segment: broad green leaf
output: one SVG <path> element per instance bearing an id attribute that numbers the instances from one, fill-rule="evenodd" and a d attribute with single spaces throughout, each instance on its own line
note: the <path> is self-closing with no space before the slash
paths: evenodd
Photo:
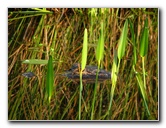
<path id="1" fill-rule="evenodd" d="M 79 117 L 78 117 L 80 121 L 81 117 L 81 106 L 82 92 L 83 87 L 82 82 L 82 72 L 85 68 L 87 59 L 87 51 L 88 47 L 88 43 L 87 39 L 88 41 L 87 34 L 87 30 L 85 27 L 84 34 L 83 46 L 82 53 L 82 60 L 81 65 L 80 80 L 80 85 L 79 100 Z"/>
<path id="2" fill-rule="evenodd" d="M 28 64 L 47 64 L 48 62 L 48 60 L 44 60 L 34 59 L 28 59 L 30 60 L 25 60 L 21 63 Z"/>
<path id="3" fill-rule="evenodd" d="M 51 99 L 53 88 L 54 78 L 53 69 L 52 56 L 51 55 L 49 56 L 48 65 L 46 79 L 46 84 L 47 92 L 49 100 L 49 104 Z"/>
<path id="4" fill-rule="evenodd" d="M 96 58 L 98 62 L 98 65 L 103 58 L 104 54 L 104 35 L 103 30 L 104 26 L 103 25 L 103 21 L 101 24 L 101 29 L 99 38 L 97 48 L 96 54 Z"/>
<path id="5" fill-rule="evenodd" d="M 118 59 L 122 59 L 122 57 L 123 57 L 125 53 L 125 49 L 127 44 L 127 40 L 128 28 L 128 20 L 126 20 L 124 25 L 120 39 L 118 46 Z"/>
<path id="6" fill-rule="evenodd" d="M 148 40 L 149 36 L 148 23 L 148 19 L 146 18 L 143 31 L 140 41 L 140 56 L 143 57 L 147 54 L 148 48 Z"/>
<path id="7" fill-rule="evenodd" d="M 98 62 L 98 69 L 96 75 L 96 79 L 94 91 L 93 99 L 92 104 L 91 119 L 92 121 L 94 116 L 94 112 L 96 97 L 97 90 L 98 80 L 98 75 L 100 64 L 101 61 L 104 55 L 104 35 L 103 30 L 104 26 L 102 21 L 101 23 L 101 27 L 98 43 L 96 53 L 96 58 Z"/>
<path id="8" fill-rule="evenodd" d="M 86 65 L 87 59 L 87 51 L 88 47 L 88 43 L 87 39 L 88 41 L 87 33 L 87 29 L 85 29 L 84 32 L 84 39 L 82 53 L 82 59 L 81 66 L 81 70 L 85 70 L 84 69 Z"/>

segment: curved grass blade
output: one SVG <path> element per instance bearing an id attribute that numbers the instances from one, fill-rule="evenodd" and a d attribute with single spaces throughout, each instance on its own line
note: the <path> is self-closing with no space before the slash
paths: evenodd
<path id="1" fill-rule="evenodd" d="M 143 82 L 141 78 L 140 74 L 137 73 L 136 76 L 140 89 L 143 97 L 144 103 L 148 113 L 149 116 L 150 114 L 150 110 L 149 112 L 148 106 L 146 101 L 147 101 L 146 91 L 145 90 Z"/>
<path id="2" fill-rule="evenodd" d="M 46 79 L 46 85 L 48 97 L 49 104 L 51 99 L 53 88 L 54 77 L 53 72 L 53 67 L 52 56 L 51 55 L 49 56 L 48 65 Z"/>
<path id="3" fill-rule="evenodd" d="M 128 20 L 126 20 L 124 26 L 123 30 L 122 31 L 122 32 L 118 46 L 118 59 L 122 59 L 122 57 L 123 57 L 125 53 L 125 49 L 127 44 L 127 40 L 128 28 Z"/>
<path id="4" fill-rule="evenodd" d="M 128 26 L 128 20 L 126 20 L 121 34 L 120 40 L 118 46 L 118 52 L 117 54 L 115 50 L 114 55 L 114 57 L 112 69 L 112 75 L 111 73 L 112 79 L 111 77 L 112 82 L 112 86 L 110 94 L 110 101 L 108 110 L 107 114 L 108 112 L 109 116 L 111 115 L 110 112 L 112 104 L 112 101 L 114 96 L 114 92 L 116 85 L 117 79 L 117 75 L 119 71 L 120 62 L 125 53 L 125 51 L 127 43 Z M 117 57 L 119 59 L 118 66 L 117 63 Z"/>

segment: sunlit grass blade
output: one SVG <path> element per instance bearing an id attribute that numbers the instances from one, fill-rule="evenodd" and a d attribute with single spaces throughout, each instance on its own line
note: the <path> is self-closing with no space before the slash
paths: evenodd
<path id="1" fill-rule="evenodd" d="M 148 112 L 148 115 L 150 115 L 150 114 L 146 101 L 147 98 L 145 94 L 146 94 L 146 85 L 145 70 L 145 55 L 147 54 L 148 50 L 148 42 L 149 44 L 148 40 L 149 36 L 148 21 L 148 17 L 147 19 L 146 17 L 143 30 L 140 41 L 140 55 L 142 58 L 142 66 L 143 78 L 143 82 L 140 83 L 139 81 L 142 81 L 140 76 L 137 75 L 136 78 L 137 76 L 137 80 L 139 84 L 139 86 L 141 90 L 142 95 L 144 100 L 144 103 Z"/>
<path id="2" fill-rule="evenodd" d="M 128 18 L 125 22 L 124 27 L 121 34 L 120 40 L 118 46 L 118 59 L 122 59 L 123 55 L 124 56 L 127 43 L 127 39 L 128 29 Z"/>
<path id="3" fill-rule="evenodd" d="M 112 107 L 112 102 L 114 94 L 114 92 L 117 80 L 118 67 L 117 64 L 117 54 L 116 49 L 114 53 L 114 58 L 113 62 L 111 75 L 112 85 L 110 93 L 110 100 L 109 104 L 108 113 L 110 113 L 111 105 Z"/>
<path id="4" fill-rule="evenodd" d="M 53 70 L 52 56 L 50 55 L 49 57 L 47 69 L 46 81 L 46 85 L 48 97 L 49 104 L 50 102 L 53 90 L 54 77 Z"/>
<path id="5" fill-rule="evenodd" d="M 149 116 L 150 114 L 150 112 L 147 105 L 147 101 L 146 103 L 147 99 L 146 93 L 143 82 L 141 78 L 140 74 L 137 73 L 136 76 L 140 89 L 143 97 L 144 103 L 148 113 Z"/>
<path id="6" fill-rule="evenodd" d="M 53 12 L 46 10 L 46 8 L 41 9 L 39 8 L 33 8 L 31 9 L 35 10 L 39 12 L 43 12 L 52 14 Z"/>
<path id="7" fill-rule="evenodd" d="M 111 75 L 112 79 L 111 77 L 112 83 L 112 87 L 110 93 L 111 91 L 110 96 L 110 101 L 108 110 L 109 116 L 110 114 L 110 110 L 112 105 L 112 101 L 114 96 L 114 91 L 116 86 L 117 80 L 117 76 L 119 72 L 119 70 L 120 62 L 125 53 L 125 50 L 127 45 L 127 41 L 128 27 L 128 20 L 126 20 L 122 31 L 118 46 L 118 51 L 117 55 L 115 50 L 114 55 L 114 59 L 112 69 L 112 73 Z M 118 64 L 117 62 L 117 56 L 119 60 Z"/>
<path id="8" fill-rule="evenodd" d="M 146 18 L 143 31 L 140 41 L 140 56 L 143 57 L 147 54 L 148 48 L 148 42 L 149 34 L 148 23 L 148 19 Z"/>
<path id="9" fill-rule="evenodd" d="M 147 100 L 147 99 L 144 86 L 143 83 L 143 82 L 139 73 L 136 73 L 136 77 L 141 91 L 143 98 Z"/>
<path id="10" fill-rule="evenodd" d="M 82 82 L 82 72 L 85 68 L 87 60 L 87 55 L 88 43 L 87 30 L 85 27 L 84 34 L 83 46 L 82 53 L 81 67 L 80 76 L 80 85 L 79 100 L 79 121 L 81 118 L 81 106 L 82 92 L 83 87 Z"/>
<path id="11" fill-rule="evenodd" d="M 93 119 L 94 113 L 94 109 L 96 97 L 97 88 L 98 82 L 98 74 L 100 66 L 100 64 L 103 58 L 104 54 L 104 35 L 103 31 L 104 27 L 103 22 L 101 22 L 101 28 L 98 42 L 97 47 L 96 54 L 96 58 L 98 62 L 98 69 L 96 75 L 96 79 L 94 91 L 93 99 L 92 104 L 91 119 L 92 121 Z"/>
<path id="12" fill-rule="evenodd" d="M 114 60 L 113 59 L 112 72 L 111 71 L 112 83 L 115 86 L 117 81 L 117 73 L 118 73 L 118 59 L 117 59 L 117 52 L 116 52 L 116 49 L 114 53 Z M 115 88 L 114 86 L 113 88 Z M 113 93 L 111 93 L 113 95 Z M 113 90 L 114 90 L 114 89 Z"/>
<path id="13" fill-rule="evenodd" d="M 148 49 L 148 40 L 149 36 L 148 23 L 147 17 L 144 24 L 144 26 L 143 31 L 141 35 L 140 42 L 140 56 L 142 57 L 142 61 L 143 77 L 143 81 L 139 73 L 136 72 L 135 68 L 136 60 L 137 58 L 135 56 L 136 50 L 135 46 L 136 47 L 134 35 L 133 34 L 134 34 L 133 31 L 134 31 L 133 27 L 133 23 L 130 22 L 132 21 L 129 21 L 130 25 L 130 30 L 132 34 L 133 36 L 132 35 L 132 40 L 134 48 L 134 55 L 135 59 L 134 57 L 133 69 L 136 74 L 137 81 L 142 95 L 144 103 L 148 113 L 149 116 L 150 114 L 150 112 L 148 108 L 147 102 L 148 98 L 147 100 L 146 89 L 146 85 L 145 72 L 144 61 L 144 57 L 147 53 Z"/>
<path id="14" fill-rule="evenodd" d="M 83 47 L 82 52 L 82 56 L 81 67 L 81 71 L 85 69 L 86 64 L 87 60 L 87 52 L 88 40 L 87 33 L 87 29 L 85 29 L 84 34 Z"/>
<path id="15" fill-rule="evenodd" d="M 21 63 L 28 64 L 47 64 L 48 62 L 48 60 L 34 59 L 29 59 L 25 60 Z"/>
<path id="16" fill-rule="evenodd" d="M 24 11 L 18 11 L 20 12 L 16 11 L 11 12 L 13 13 L 26 14 L 53 14 L 53 12 L 51 11 L 46 10 L 46 8 L 41 9 L 39 8 L 31 8 L 31 11 L 30 8 L 28 12 L 28 10 Z"/>
<path id="17" fill-rule="evenodd" d="M 103 27 L 103 22 L 101 22 L 101 27 L 100 34 L 97 47 L 96 54 L 96 58 L 98 62 L 99 67 L 100 65 L 100 63 L 103 58 L 104 54 L 104 36 L 103 29 L 104 25 Z"/>

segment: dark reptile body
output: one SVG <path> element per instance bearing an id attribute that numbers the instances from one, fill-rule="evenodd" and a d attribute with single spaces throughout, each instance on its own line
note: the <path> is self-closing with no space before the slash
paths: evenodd
<path id="1" fill-rule="evenodd" d="M 96 79 L 96 75 L 98 67 L 96 66 L 91 66 L 87 65 L 83 71 L 82 74 L 82 78 L 85 79 L 94 80 Z M 76 63 L 77 64 L 73 64 L 72 66 L 64 75 L 70 79 L 80 79 L 80 75 L 79 71 L 81 67 L 80 68 L 80 64 Z M 111 73 L 103 69 L 99 69 L 98 78 L 100 80 L 110 79 L 111 77 Z"/>

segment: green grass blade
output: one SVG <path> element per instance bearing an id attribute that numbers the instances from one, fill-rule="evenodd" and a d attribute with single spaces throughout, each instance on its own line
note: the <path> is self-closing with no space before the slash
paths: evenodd
<path id="1" fill-rule="evenodd" d="M 112 69 L 112 73 L 111 75 L 112 79 L 111 77 L 112 82 L 112 86 L 110 96 L 110 101 L 108 110 L 109 116 L 110 114 L 110 110 L 112 105 L 113 95 L 114 97 L 114 92 L 116 85 L 117 79 L 117 75 L 119 71 L 120 62 L 125 53 L 125 51 L 127 43 L 128 26 L 128 20 L 126 20 L 124 25 L 120 39 L 118 46 L 118 56 L 116 53 L 116 51 L 115 51 L 113 64 Z M 119 62 L 117 66 L 117 57 L 119 58 Z"/>
<path id="2" fill-rule="evenodd" d="M 125 49 L 127 44 L 127 40 L 128 26 L 128 20 L 126 20 L 124 25 L 120 39 L 118 46 L 118 56 L 115 50 L 114 56 L 114 60 L 113 63 L 111 76 L 112 78 L 111 77 L 112 82 L 112 86 L 110 94 L 110 101 L 108 110 L 109 116 L 110 114 L 110 110 L 112 105 L 113 95 L 114 97 L 114 92 L 116 85 L 117 79 L 117 75 L 119 71 L 120 60 L 121 60 L 125 53 Z M 117 66 L 117 57 L 119 58 L 119 62 Z"/>
<path id="3" fill-rule="evenodd" d="M 145 67 L 144 62 L 145 64 L 144 57 L 142 57 L 142 67 L 143 71 L 142 69 L 143 74 L 144 86 L 145 90 L 146 88 L 146 80 L 145 75 L 146 71 L 145 73 Z"/>
<path id="4" fill-rule="evenodd" d="M 145 69 L 144 62 L 145 64 L 144 60 L 144 56 L 147 54 L 148 50 L 148 43 L 149 33 L 148 24 L 148 20 L 146 17 L 143 31 L 143 33 L 140 40 L 140 56 L 142 57 L 142 61 L 143 75 L 144 83 L 144 87 L 146 90 L 146 84 L 145 73 Z"/>
<path id="5" fill-rule="evenodd" d="M 134 25 L 129 18 L 130 29 L 131 35 L 131 39 L 133 46 L 134 50 L 133 51 L 134 57 L 133 55 L 134 58 L 134 62 L 133 63 L 135 66 L 137 61 L 137 57 L 136 44 L 135 36 L 134 29 Z"/>
<path id="6" fill-rule="evenodd" d="M 99 68 L 99 64 L 98 67 L 96 75 L 96 78 L 95 85 L 93 98 L 92 103 L 92 107 L 91 116 L 91 120 L 93 120 L 94 114 L 94 110 L 96 98 L 97 88 L 98 82 L 98 78 Z"/>
<path id="7" fill-rule="evenodd" d="M 87 34 L 87 30 L 85 27 L 84 34 L 83 46 L 82 53 L 82 59 L 81 64 L 80 79 L 80 85 L 79 100 L 79 121 L 81 118 L 81 106 L 82 92 L 83 87 L 82 80 L 82 72 L 85 68 L 87 60 L 87 55 L 88 43 L 87 39 L 88 40 Z"/>
<path id="8" fill-rule="evenodd" d="M 96 58 L 98 62 L 99 67 L 100 66 L 100 62 L 103 58 L 104 54 L 104 35 L 103 31 L 104 27 L 103 22 L 101 22 L 101 27 L 100 34 L 98 42 L 96 54 Z"/>
<path id="9" fill-rule="evenodd" d="M 114 92 L 117 80 L 118 67 L 117 64 L 117 53 L 115 50 L 114 54 L 114 58 L 112 67 L 111 78 L 112 82 L 112 86 L 110 94 L 110 101 L 108 111 L 109 114 L 112 105 L 113 95 L 114 97 Z"/>
<path id="10" fill-rule="evenodd" d="M 144 60 L 144 56 L 147 54 L 148 50 L 148 43 L 149 33 L 148 24 L 148 20 L 146 17 L 143 31 L 143 33 L 140 40 L 141 40 L 140 43 L 140 56 L 142 57 L 142 61 L 143 73 L 144 83 L 144 87 L 146 90 L 146 86 L 145 73 Z"/>
<path id="11" fill-rule="evenodd" d="M 141 93 L 143 97 L 144 103 L 148 113 L 149 116 L 150 114 L 150 112 L 147 105 L 147 97 L 146 93 L 143 82 L 141 78 L 140 74 L 137 73 L 136 76 L 138 82 L 141 92 Z"/>
<path id="12" fill-rule="evenodd" d="M 148 23 L 148 19 L 146 18 L 144 26 L 143 33 L 140 40 L 140 56 L 143 57 L 147 54 L 148 48 L 148 42 L 149 34 Z"/>
<path id="13" fill-rule="evenodd" d="M 137 73 L 136 76 L 140 89 L 142 94 L 143 98 L 147 100 L 145 89 L 143 83 L 143 82 L 139 73 Z"/>
<path id="14" fill-rule="evenodd" d="M 127 44 L 127 40 L 128 28 L 128 20 L 126 20 L 123 28 L 119 43 L 118 48 L 118 59 L 122 59 L 122 57 L 123 57 L 125 53 L 125 49 Z"/>
<path id="15" fill-rule="evenodd" d="M 30 60 L 25 60 L 21 63 L 28 64 L 47 64 L 48 62 L 48 60 L 34 59 L 28 59 Z"/>
<path id="16" fill-rule="evenodd" d="M 87 34 L 87 30 L 85 27 L 84 34 L 83 46 L 82 53 L 82 57 L 81 66 L 81 70 L 84 70 L 86 65 L 87 59 L 87 54 L 88 40 Z"/>
<path id="17" fill-rule="evenodd" d="M 48 97 L 49 102 L 49 104 L 51 99 L 53 88 L 54 78 L 53 69 L 52 56 L 51 55 L 49 56 L 48 65 L 46 79 L 46 85 Z"/>
<path id="18" fill-rule="evenodd" d="M 82 92 L 83 87 L 82 80 L 82 70 L 80 73 L 80 84 L 79 97 L 79 120 L 81 120 L 81 106 Z"/>
<path id="19" fill-rule="evenodd" d="M 96 58 L 98 62 L 98 69 L 96 75 L 96 80 L 95 85 L 93 98 L 92 103 L 91 119 L 92 120 L 93 120 L 94 112 L 95 103 L 96 99 L 97 88 L 98 82 L 98 74 L 100 66 L 100 64 L 103 58 L 104 54 L 104 32 L 103 34 L 104 25 L 102 21 L 101 24 L 101 28 L 98 42 L 97 47 L 96 54 Z"/>

